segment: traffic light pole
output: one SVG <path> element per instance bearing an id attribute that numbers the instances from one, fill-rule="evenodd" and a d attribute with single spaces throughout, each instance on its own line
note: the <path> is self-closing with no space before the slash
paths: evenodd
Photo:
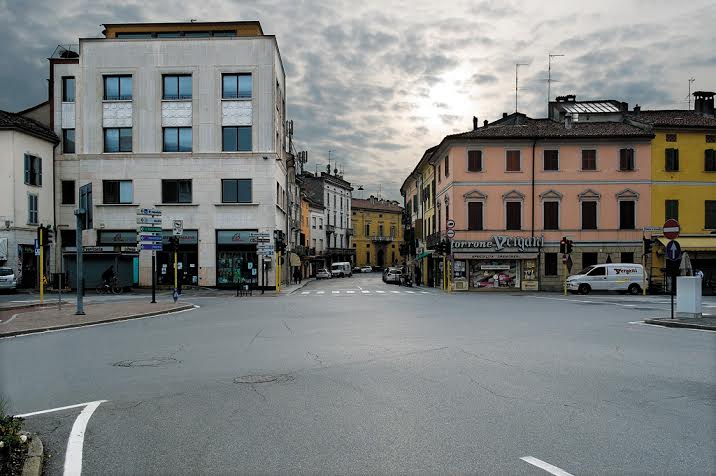
<path id="1" fill-rule="evenodd" d="M 83 307 L 84 286 L 83 265 L 83 245 L 82 234 L 84 215 L 84 209 L 79 209 L 75 210 L 76 222 L 76 267 L 77 265 L 76 276 L 77 280 L 76 287 L 76 315 L 84 315 L 85 313 Z"/>
<path id="2" fill-rule="evenodd" d="M 152 250 L 152 298 L 151 303 L 156 303 L 156 252 Z"/>
<path id="3" fill-rule="evenodd" d="M 642 247 L 642 269 L 643 281 L 642 292 L 645 297 L 646 294 L 647 286 L 646 269 L 646 265 L 647 261 L 646 256 L 646 239 L 643 234 Z"/>
<path id="4" fill-rule="evenodd" d="M 175 292 L 178 288 L 178 272 L 177 255 L 177 251 L 175 246 L 174 255 L 174 286 Z"/>
<path id="5" fill-rule="evenodd" d="M 40 304 L 43 304 L 44 300 L 44 235 L 44 229 L 42 226 L 38 229 L 39 233 L 39 284 L 40 300 Z"/>

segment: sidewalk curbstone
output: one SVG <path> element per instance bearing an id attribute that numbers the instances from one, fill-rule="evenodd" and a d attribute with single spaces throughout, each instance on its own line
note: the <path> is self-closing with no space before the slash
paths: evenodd
<path id="1" fill-rule="evenodd" d="M 708 324 L 701 324 L 693 322 L 682 322 L 675 319 L 658 318 L 654 319 L 645 319 L 644 323 L 653 325 L 657 325 L 666 327 L 695 329 L 716 331 L 716 325 Z"/>
<path id="2" fill-rule="evenodd" d="M 26 309 L 38 307 L 57 306 L 57 301 L 51 302 L 48 301 L 43 303 L 25 303 L 27 304 L 19 303 L 14 303 L 7 306 L 0 304 L 0 311 L 7 311 L 19 309 Z M 69 301 L 62 300 L 60 304 L 65 305 L 69 303 Z"/>
<path id="3" fill-rule="evenodd" d="M 99 320 L 83 323 L 77 323 L 55 326 L 47 326 L 31 329 L 12 331 L 5 333 L 0 333 L 0 339 L 10 337 L 37 333 L 49 331 L 76 328 L 94 325 L 136 319 L 147 317 L 153 317 L 176 312 L 193 309 L 197 306 L 190 304 L 186 304 L 167 309 L 116 317 L 114 318 Z"/>
<path id="4" fill-rule="evenodd" d="M 297 287 L 293 289 L 288 293 L 285 295 L 291 295 L 298 291 L 304 287 L 309 283 L 315 281 L 315 278 L 310 278 L 302 280 L 301 284 L 297 285 Z"/>
<path id="5" fill-rule="evenodd" d="M 28 434 L 28 445 L 26 458 L 22 470 L 22 476 L 39 476 L 43 473 L 44 448 L 40 438 L 37 434 Z"/>

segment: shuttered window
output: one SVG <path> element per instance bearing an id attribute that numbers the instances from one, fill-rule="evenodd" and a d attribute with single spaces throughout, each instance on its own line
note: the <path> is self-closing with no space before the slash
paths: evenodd
<path id="1" fill-rule="evenodd" d="M 521 202 L 506 202 L 506 230 L 521 230 Z"/>
<path id="2" fill-rule="evenodd" d="M 672 148 L 666 148 L 665 151 L 665 171 L 679 171 L 679 150 Z"/>
<path id="3" fill-rule="evenodd" d="M 597 201 L 583 201 L 581 205 L 582 211 L 582 230 L 588 230 L 597 229 Z"/>
<path id="4" fill-rule="evenodd" d="M 477 172 L 482 171 L 482 150 L 469 150 L 468 153 L 468 171 L 473 172 Z"/>
<path id="5" fill-rule="evenodd" d="M 506 170 L 511 172 L 520 171 L 520 150 L 508 150 L 506 153 Z"/>
<path id="6" fill-rule="evenodd" d="M 635 169 L 634 156 L 634 149 L 630 148 L 620 149 L 620 171 L 632 171 Z"/>
<path id="7" fill-rule="evenodd" d="M 679 210 L 679 200 L 665 200 L 665 219 L 673 219 L 678 220 Z"/>
<path id="8" fill-rule="evenodd" d="M 630 230 L 635 229 L 635 202 L 628 200 L 624 200 L 619 202 L 619 209 L 620 229 L 626 229 Z"/>
<path id="9" fill-rule="evenodd" d="M 712 172 L 716 171 L 716 149 L 706 149 L 705 152 L 704 166 L 704 170 Z"/>
<path id="10" fill-rule="evenodd" d="M 468 202 L 468 230 L 483 230 L 483 202 Z"/>
<path id="11" fill-rule="evenodd" d="M 543 161 L 543 169 L 546 171 L 557 171 L 559 168 L 559 154 L 558 150 L 544 150 Z"/>
<path id="12" fill-rule="evenodd" d="M 559 229 L 559 202 L 555 201 L 543 202 L 544 218 L 544 230 L 555 230 Z"/>

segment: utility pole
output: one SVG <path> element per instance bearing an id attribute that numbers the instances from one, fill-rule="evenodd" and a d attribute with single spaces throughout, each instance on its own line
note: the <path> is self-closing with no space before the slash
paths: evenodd
<path id="1" fill-rule="evenodd" d="M 562 54 L 548 54 L 548 76 L 547 83 L 548 87 L 547 96 L 547 103 L 548 105 L 551 99 L 551 61 L 553 57 L 562 57 L 566 55 Z"/>
<path id="2" fill-rule="evenodd" d="M 519 111 L 518 110 L 518 72 L 519 66 L 527 66 L 530 64 L 522 63 L 516 63 L 515 66 L 515 112 Z"/>
<path id="3" fill-rule="evenodd" d="M 76 218 L 76 277 L 77 281 L 76 286 L 76 315 L 85 315 L 83 307 L 84 284 L 83 269 L 83 248 L 82 231 L 84 227 L 85 216 L 86 210 L 83 208 L 79 208 L 74 211 Z"/>
<path id="4" fill-rule="evenodd" d="M 692 84 L 695 80 L 696 79 L 692 77 L 688 79 L 688 109 L 690 112 L 691 108 L 691 88 Z"/>

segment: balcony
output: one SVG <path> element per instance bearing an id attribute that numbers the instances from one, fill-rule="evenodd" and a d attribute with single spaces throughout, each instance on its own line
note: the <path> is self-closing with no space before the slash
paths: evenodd
<path id="1" fill-rule="evenodd" d="M 441 232 L 436 232 L 427 236 L 426 241 L 426 245 L 427 249 L 434 249 L 440 241 L 442 237 Z"/>
<path id="2" fill-rule="evenodd" d="M 392 236 L 375 235 L 377 236 L 372 236 L 371 239 L 374 243 L 388 243 L 393 241 L 396 239 Z"/>
<path id="3" fill-rule="evenodd" d="M 326 225 L 325 230 L 326 230 L 326 234 L 329 235 L 333 233 L 335 233 L 335 225 Z"/>

